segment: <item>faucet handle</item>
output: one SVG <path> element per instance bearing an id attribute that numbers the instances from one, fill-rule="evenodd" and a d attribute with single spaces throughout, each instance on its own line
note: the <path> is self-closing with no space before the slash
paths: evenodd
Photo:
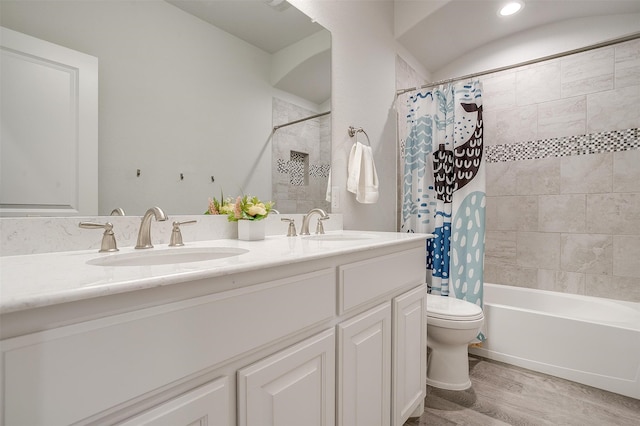
<path id="1" fill-rule="evenodd" d="M 295 224 L 295 220 L 290 218 L 281 218 L 281 221 L 289 222 L 287 237 L 293 237 L 297 236 L 297 234 Z"/>
<path id="2" fill-rule="evenodd" d="M 323 221 L 326 220 L 330 219 L 330 216 L 326 215 L 328 216 L 323 217 L 319 217 L 317 221 L 317 224 L 315 233 L 318 234 L 325 234 L 324 228 L 323 225 Z"/>
<path id="3" fill-rule="evenodd" d="M 79 225 L 80 228 L 89 229 L 104 229 L 103 237 L 101 243 L 101 248 L 98 252 L 114 252 L 119 251 L 113 230 L 113 224 L 109 222 L 103 224 L 91 222 L 80 222 Z"/>
<path id="4" fill-rule="evenodd" d="M 191 224 L 196 223 L 198 220 L 192 220 L 188 221 L 179 222 L 175 221 L 173 223 L 173 228 L 170 240 L 169 247 L 175 247 L 184 246 L 184 245 L 180 228 L 180 225 Z"/>

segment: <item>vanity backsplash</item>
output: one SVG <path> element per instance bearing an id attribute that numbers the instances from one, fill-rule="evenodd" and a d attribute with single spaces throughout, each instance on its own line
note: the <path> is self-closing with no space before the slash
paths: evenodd
<path id="1" fill-rule="evenodd" d="M 141 221 L 141 216 L 100 216 L 98 217 L 52 217 L 0 218 L 0 256 L 5 256 L 99 249 L 102 239 L 103 229 L 82 229 L 77 225 L 81 222 L 112 223 L 118 247 L 135 246 Z M 237 222 L 228 222 L 226 216 L 198 215 L 169 216 L 168 220 L 162 222 L 152 221 L 151 230 L 152 243 L 157 247 L 167 246 L 170 240 L 173 222 L 197 220 L 194 224 L 181 225 L 182 236 L 186 246 L 192 241 L 203 241 L 221 239 L 237 239 Z M 301 226 L 303 214 L 274 214 L 266 217 L 266 235 L 287 235 L 288 223 L 280 220 L 282 218 L 294 218 L 298 234 Z M 330 220 L 323 221 L 325 231 L 343 230 L 343 214 L 330 214 Z"/>

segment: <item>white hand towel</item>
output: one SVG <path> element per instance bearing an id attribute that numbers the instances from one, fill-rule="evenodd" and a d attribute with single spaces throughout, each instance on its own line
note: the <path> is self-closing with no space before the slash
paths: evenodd
<path id="1" fill-rule="evenodd" d="M 364 145 L 357 141 L 353 146 L 350 153 L 348 165 L 348 171 L 347 190 L 355 194 L 357 202 L 368 204 L 377 202 L 379 196 L 378 191 L 378 178 L 373 158 L 371 147 Z"/>
<path id="2" fill-rule="evenodd" d="M 325 199 L 326 201 L 331 203 L 332 199 L 332 186 L 331 173 L 331 169 L 329 172 L 327 185 Z"/>
<path id="3" fill-rule="evenodd" d="M 360 177 L 360 171 L 362 159 L 362 151 L 363 145 L 357 141 L 352 147 L 350 152 L 348 164 L 348 171 L 347 190 L 355 194 L 357 193 L 358 184 Z"/>
<path id="4" fill-rule="evenodd" d="M 356 196 L 356 200 L 361 203 L 368 204 L 372 204 L 377 202 L 379 197 L 378 186 L 378 178 L 373 157 L 371 146 L 363 146 L 362 153 L 362 159 L 360 179 Z"/>

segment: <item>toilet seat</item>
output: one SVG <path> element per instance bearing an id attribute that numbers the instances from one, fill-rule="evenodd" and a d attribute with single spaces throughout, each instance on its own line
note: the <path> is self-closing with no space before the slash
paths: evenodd
<path id="1" fill-rule="evenodd" d="M 430 318 L 451 321 L 469 321 L 473 322 L 484 318 L 482 308 L 470 302 L 457 299 L 453 297 L 444 297 L 427 294 L 427 317 Z"/>

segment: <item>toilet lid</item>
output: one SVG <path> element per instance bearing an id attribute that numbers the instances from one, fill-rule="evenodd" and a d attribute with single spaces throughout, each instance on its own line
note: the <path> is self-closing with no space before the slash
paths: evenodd
<path id="1" fill-rule="evenodd" d="M 470 302 L 458 299 L 454 297 L 446 297 L 427 294 L 427 316 L 430 317 L 446 319 L 454 321 L 469 321 L 479 319 L 483 317 L 483 312 L 481 307 Z"/>

